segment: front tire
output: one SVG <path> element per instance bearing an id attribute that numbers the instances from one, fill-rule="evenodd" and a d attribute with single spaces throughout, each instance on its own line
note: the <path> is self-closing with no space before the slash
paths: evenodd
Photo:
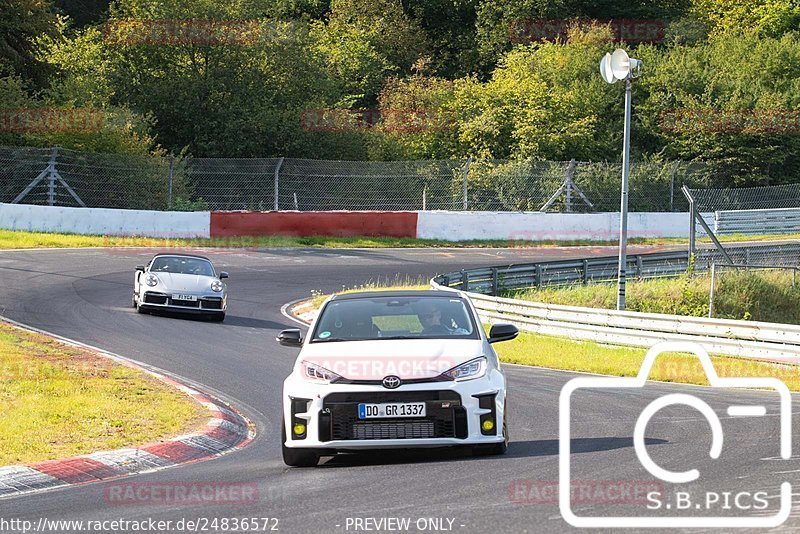
<path id="1" fill-rule="evenodd" d="M 285 426 L 285 422 L 283 419 L 281 423 L 282 427 L 282 440 L 281 444 L 282 450 L 282 457 L 285 464 L 291 467 L 315 467 L 318 463 L 321 455 L 313 449 L 289 448 L 285 446 L 286 437 Z"/>
<path id="2" fill-rule="evenodd" d="M 210 320 L 214 322 L 223 322 L 225 318 L 225 312 L 223 312 L 219 313 L 213 314 L 209 316 Z"/>

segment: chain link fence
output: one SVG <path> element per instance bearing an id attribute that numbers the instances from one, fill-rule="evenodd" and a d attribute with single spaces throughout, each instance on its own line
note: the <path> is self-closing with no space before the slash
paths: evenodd
<path id="1" fill-rule="evenodd" d="M 413 161 L 343 161 L 282 158 L 187 158 L 88 153 L 57 148 L 0 147 L 0 202 L 138 209 L 219 210 L 467 210 L 584 212 L 611 212 L 619 210 L 621 165 L 617 163 L 565 161 L 497 161 L 449 160 Z M 665 162 L 634 162 L 631 168 L 629 202 L 630 211 L 686 211 L 688 202 L 680 192 L 680 186 L 706 187 L 712 180 L 704 164 L 671 161 Z"/>

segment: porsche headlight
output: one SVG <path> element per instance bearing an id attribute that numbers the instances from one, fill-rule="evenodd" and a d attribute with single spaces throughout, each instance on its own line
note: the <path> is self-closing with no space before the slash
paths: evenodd
<path id="1" fill-rule="evenodd" d="M 157 276 L 153 274 L 148 274 L 145 278 L 145 282 L 147 286 L 153 287 L 157 285 L 158 285 L 159 280 Z"/>
<path id="2" fill-rule="evenodd" d="M 443 375 L 457 381 L 462 380 L 469 380 L 479 378 L 485 375 L 487 366 L 487 361 L 485 357 L 479 357 L 455 367 L 443 373 Z"/>
<path id="3" fill-rule="evenodd" d="M 310 381 L 325 383 L 329 383 L 337 379 L 341 378 L 341 376 L 321 366 L 305 361 L 301 361 L 303 378 Z"/>
<path id="4" fill-rule="evenodd" d="M 223 283 L 219 280 L 214 280 L 211 284 L 211 289 L 216 292 L 221 292 L 223 289 Z"/>

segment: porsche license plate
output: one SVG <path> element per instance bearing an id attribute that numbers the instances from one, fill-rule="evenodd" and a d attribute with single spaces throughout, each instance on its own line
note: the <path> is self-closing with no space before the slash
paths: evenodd
<path id="1" fill-rule="evenodd" d="M 191 295 L 177 294 L 173 294 L 172 296 L 172 300 L 189 301 L 197 301 L 197 296 Z"/>
<path id="2" fill-rule="evenodd" d="M 423 402 L 415 403 L 383 403 L 377 404 L 361 403 L 358 406 L 359 419 L 386 418 L 426 417 L 426 404 Z"/>

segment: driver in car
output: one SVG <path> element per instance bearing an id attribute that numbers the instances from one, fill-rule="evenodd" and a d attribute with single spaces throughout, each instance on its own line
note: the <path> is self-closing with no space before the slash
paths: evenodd
<path id="1" fill-rule="evenodd" d="M 442 315 L 442 311 L 439 303 L 435 301 L 426 299 L 422 299 L 417 305 L 417 315 L 422 326 L 421 335 L 454 335 L 465 334 L 468 332 L 462 328 L 454 328 L 448 325 L 446 320 L 443 323 Z"/>

